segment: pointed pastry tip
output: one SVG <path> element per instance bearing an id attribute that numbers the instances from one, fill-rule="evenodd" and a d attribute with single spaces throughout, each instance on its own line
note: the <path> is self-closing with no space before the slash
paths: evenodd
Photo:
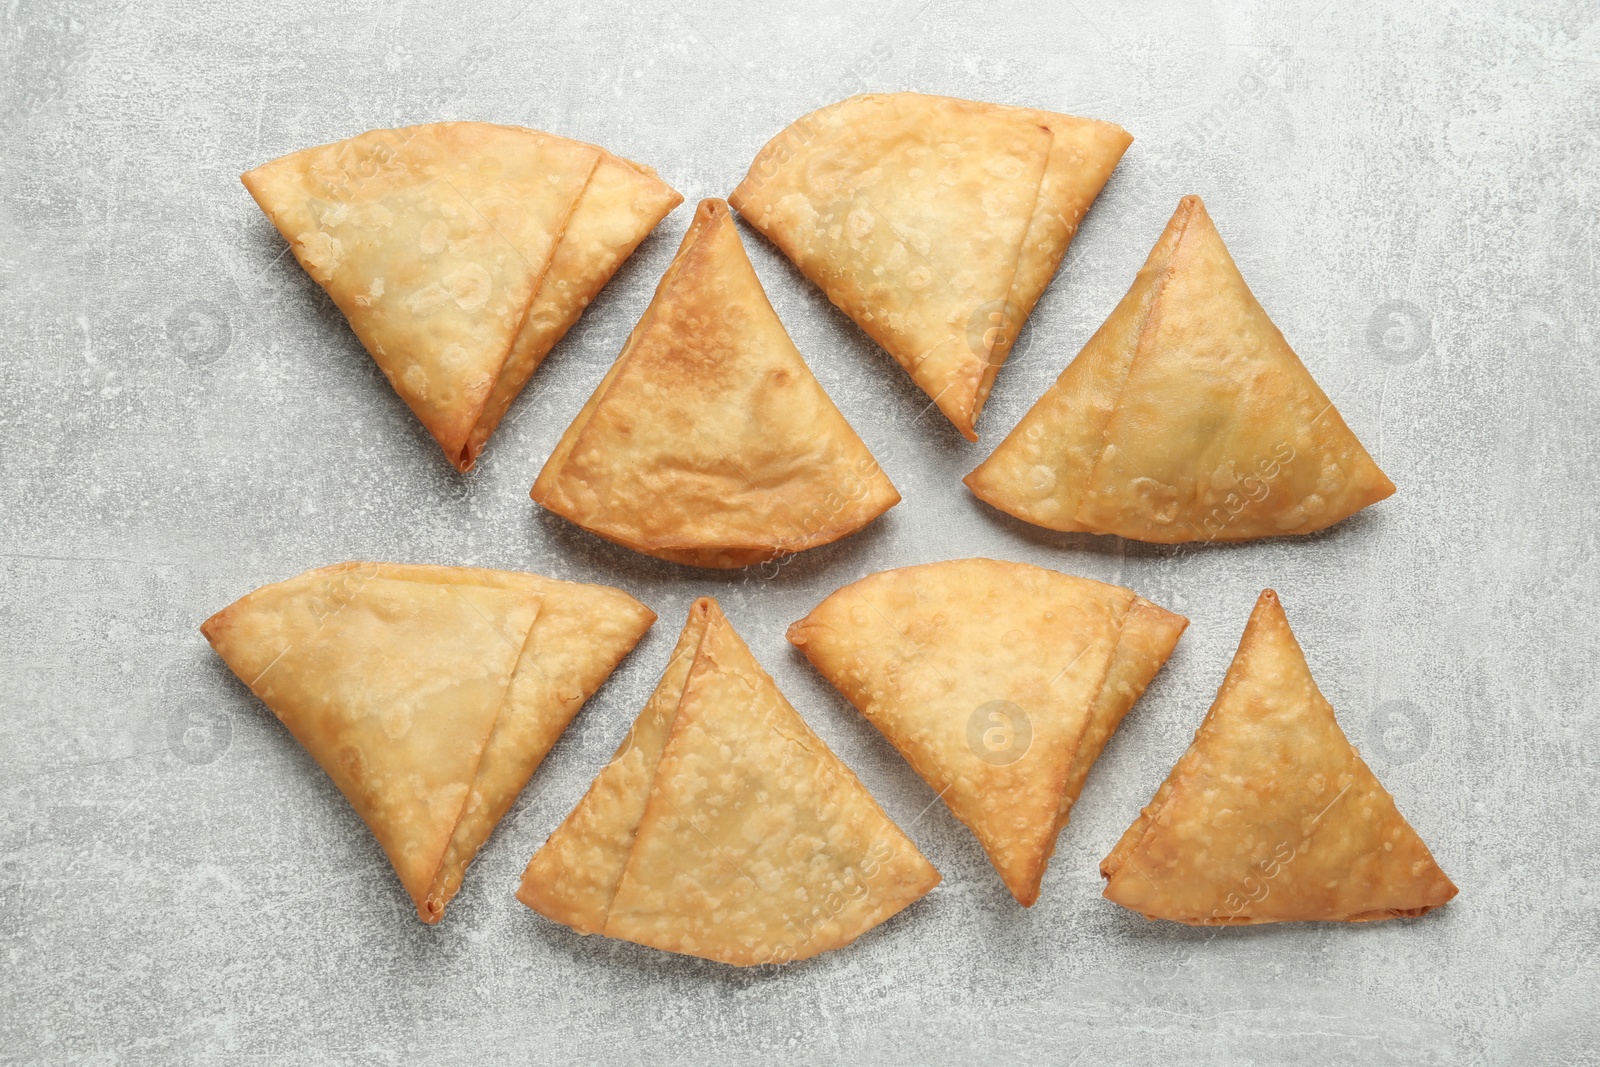
<path id="1" fill-rule="evenodd" d="M 541 506 L 615 543 L 672 562 L 723 570 L 753 565 L 839 539 L 863 527 L 898 501 L 898 495 L 867 448 L 826 394 L 773 310 L 723 200 L 703 199 L 649 305 L 617 358 L 547 460 L 530 494 Z"/>
<path id="2" fill-rule="evenodd" d="M 1420 915 L 1451 900 L 1458 891 L 1338 725 L 1333 708 L 1319 691 L 1275 590 L 1261 592 L 1215 700 L 1186 752 L 1101 865 L 1106 898 L 1150 918 L 1207 926 L 1302 921 L 1362 922 Z"/>
<path id="3" fill-rule="evenodd" d="M 1184 196 L 1123 299 L 1061 375 L 995 450 L 963 481 L 980 499 L 1023 520 L 1056 530 L 1109 534 L 1156 543 L 1235 541 L 1309 534 L 1326 528 L 1389 496 L 1395 490 L 1250 291 L 1198 196 Z"/>

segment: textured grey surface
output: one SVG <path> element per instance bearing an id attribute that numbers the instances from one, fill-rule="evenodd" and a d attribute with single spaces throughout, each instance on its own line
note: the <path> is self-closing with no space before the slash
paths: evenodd
<path id="1" fill-rule="evenodd" d="M 0 449 L 0 673 L 0 1061 L 86 1062 L 957 1061 L 989 1049 L 1027 1062 L 1595 1062 L 1596 1050 L 1595 557 L 1600 28 L 1592 3 L 1498 4 L 1151 3 L 1126 16 L 1062 2 L 998 11 L 950 0 L 704 11 L 684 1 L 580 5 L 399 3 L 343 15 L 311 2 L 9 3 L 0 10 Z M 240 171 L 287 151 L 379 127 L 454 117 L 520 123 L 594 141 L 655 166 L 690 200 L 729 192 L 767 138 L 809 109 L 866 89 L 912 89 L 1047 107 L 1119 121 L 1138 138 L 1085 224 L 968 445 L 935 414 L 896 366 L 750 230 L 749 252 L 795 342 L 906 497 L 864 534 L 793 560 L 773 579 L 656 565 L 541 514 L 526 495 L 536 471 L 641 312 L 691 213 L 675 211 L 548 360 L 470 477 L 456 476 L 236 181 Z M 420 926 L 380 852 L 328 781 L 203 645 L 196 623 L 253 586 L 347 557 L 481 564 L 619 584 L 663 617 L 558 746 L 483 854 L 440 928 Z M 572 933 L 528 913 L 510 894 L 525 859 L 574 803 L 653 685 L 692 596 L 713 593 L 791 699 L 945 874 L 932 895 L 849 949 L 782 970 L 750 973 Z M 960 485 L 1113 307 L 1183 192 L 1201 193 L 1255 292 L 1400 489 L 1394 499 L 1306 540 L 1177 550 L 1039 531 L 982 508 Z M 1094 772 L 1031 912 L 1015 907 L 974 842 L 895 753 L 782 640 L 783 629 L 839 584 L 891 565 L 972 555 L 1022 560 L 1126 584 L 1191 616 L 1193 628 Z M 1221 678 L 1256 593 L 1278 588 L 1319 680 L 1347 728 L 1463 892 L 1454 904 L 1414 923 L 1205 931 L 1150 924 L 1101 900 L 1096 864 L 1182 751 Z"/>

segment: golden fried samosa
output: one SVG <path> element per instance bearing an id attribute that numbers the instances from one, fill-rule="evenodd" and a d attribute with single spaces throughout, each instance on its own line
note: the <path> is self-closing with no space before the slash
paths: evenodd
<path id="1" fill-rule="evenodd" d="M 590 145 L 523 128 L 473 122 L 452 122 L 370 132 L 336 143 L 295 152 L 245 173 L 242 181 L 310 275 L 327 291 L 392 384 L 459 470 L 470 470 L 489 435 L 537 365 L 634 248 L 681 198 L 649 171 Z"/>
<path id="2" fill-rule="evenodd" d="M 939 875 L 849 770 L 807 726 L 755 660 L 713 600 L 701 597 L 694 604 L 663 678 L 621 745 L 588 792 L 528 864 L 518 896 L 529 908 L 575 929 L 735 965 L 789 962 L 846 945 L 933 889 Z"/>
<path id="3" fill-rule="evenodd" d="M 812 374 L 767 300 L 723 201 L 704 200 L 648 307 L 611 369 L 560 440 L 530 493 L 541 506 L 609 540 L 655 557 L 703 567 L 736 568 L 834 541 L 858 529 L 898 502 L 900 496 Z"/>
<path id="4" fill-rule="evenodd" d="M 1133 139 L 1114 124 L 1048 112 L 911 93 L 859 95 L 806 115 L 765 145 L 729 202 L 905 369 L 966 438 L 976 440 L 974 426 L 1003 360 L 1060 263 L 1081 219 Z"/>
<path id="5" fill-rule="evenodd" d="M 201 630 L 224 661 L 278 717 L 337 784 L 385 850 L 424 922 L 436 922 L 459 888 L 465 869 L 577 711 L 655 619 L 649 609 L 618 589 L 546 579 L 532 574 L 449 567 L 352 563 L 319 569 L 256 590 L 204 622 Z"/>
<path id="6" fill-rule="evenodd" d="M 1050 529 L 1110 534 L 1149 542 L 1234 541 L 1320 530 L 1393 493 L 1394 489 L 1250 292 L 1198 197 L 1186 196 L 1125 297 L 1073 361 L 989 458 L 964 479 L 975 495 L 1000 510 Z"/>
<path id="7" fill-rule="evenodd" d="M 1232 925 L 1292 921 L 1364 921 L 1420 915 L 1449 901 L 1458 892 L 1338 726 L 1332 707 L 1318 689 L 1275 592 L 1266 589 L 1259 598 L 1219 692 L 1191 744 L 1154 797 L 1101 865 L 1106 897 L 1147 917 L 1198 925 Z"/>
<path id="8" fill-rule="evenodd" d="M 1111 734 L 1169 656 L 1188 621 L 1137 596 L 1130 590 L 1025 564 L 971 558 L 875 573 L 835 592 L 788 631 L 789 640 L 877 727 L 979 840 L 1007 887 L 1024 907 L 1037 901 L 1043 872 L 1089 770 Z"/>

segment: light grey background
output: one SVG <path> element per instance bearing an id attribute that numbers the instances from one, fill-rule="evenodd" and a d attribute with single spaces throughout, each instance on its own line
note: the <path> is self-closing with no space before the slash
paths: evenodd
<path id="1" fill-rule="evenodd" d="M 0 678 L 0 1060 L 20 1062 L 955 1062 L 984 1050 L 1047 1063 L 1595 1062 L 1596 916 L 1596 288 L 1600 27 L 1593 4 L 1151 3 L 1119 16 L 1087 2 L 997 7 L 946 0 L 703 9 L 681 0 L 628 4 L 392 3 L 349 14 L 315 2 L 9 3 L 0 9 Z M 643 308 L 699 197 L 728 194 L 765 140 L 810 109 L 865 89 L 909 89 L 1052 108 L 1121 122 L 1138 138 L 1092 211 L 967 445 L 884 354 L 748 228 L 748 251 L 793 338 L 906 498 L 867 532 L 789 562 L 774 580 L 657 565 L 540 513 L 527 488 Z M 205 647 L 196 624 L 253 586 L 349 558 L 489 565 L 622 585 L 656 608 L 662 620 L 571 728 L 481 856 L 441 927 L 422 927 L 371 837 L 310 760 Z M 793 702 L 945 874 L 941 888 L 849 949 L 755 974 L 572 933 L 526 911 L 510 894 L 526 858 L 575 802 L 655 683 L 690 599 L 713 593 Z M 443 118 L 513 122 L 582 138 L 653 165 L 686 197 L 542 368 L 470 477 L 457 477 L 247 196 L 236 175 L 279 154 L 366 130 Z M 1173 549 L 1037 530 L 981 507 L 959 483 L 1053 379 L 1123 293 L 1182 193 L 1200 193 L 1259 298 L 1397 485 L 1397 496 L 1333 530 L 1302 540 Z M 1129 585 L 1193 619 L 1179 651 L 1110 746 L 1076 809 L 1033 910 L 1016 907 L 972 839 L 888 745 L 784 643 L 783 630 L 835 587 L 887 566 L 976 555 L 1025 561 Z M 1100 899 L 1096 864 L 1181 753 L 1220 681 L 1256 594 L 1275 586 L 1342 722 L 1462 891 L 1457 901 L 1417 922 L 1207 931 L 1149 923 Z"/>

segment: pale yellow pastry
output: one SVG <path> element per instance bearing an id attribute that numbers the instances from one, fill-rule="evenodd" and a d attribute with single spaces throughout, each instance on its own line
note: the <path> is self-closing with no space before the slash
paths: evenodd
<path id="1" fill-rule="evenodd" d="M 1395 491 L 1250 292 L 1198 197 L 1185 196 L 1128 293 L 1075 359 L 987 460 L 964 479 L 975 495 L 1003 511 L 1050 529 L 1110 534 L 1151 542 L 1232 541 L 1321 530 Z"/>
<path id="2" fill-rule="evenodd" d="M 805 116 L 767 143 L 729 202 L 771 240 L 857 324 L 896 359 L 967 439 L 976 440 L 974 424 L 1015 338 L 1059 265 L 1078 225 L 1133 138 L 1115 124 L 1040 111 L 910 93 L 856 96 Z"/>
<path id="3" fill-rule="evenodd" d="M 454 121 L 374 132 L 282 157 L 246 173 L 241 179 L 310 275 L 327 291 L 387 377 L 458 469 L 469 470 L 490 434 L 540 361 L 637 244 L 681 198 L 650 172 L 590 145 L 523 128 Z"/>
<path id="4" fill-rule="evenodd" d="M 1221 687 L 1194 740 L 1145 809 L 1101 864 L 1106 897 L 1147 917 L 1202 926 L 1295 921 L 1363 921 L 1420 915 L 1451 900 L 1458 892 L 1338 726 L 1332 707 L 1318 690 L 1275 592 L 1262 592 Z"/>
<path id="5" fill-rule="evenodd" d="M 200 629 L 224 661 L 278 717 L 336 783 L 384 849 L 424 922 L 436 922 L 459 888 L 465 869 L 573 716 L 654 620 L 653 612 L 620 590 L 548 579 L 532 574 L 449 567 L 351 563 L 315 570 L 252 592 L 206 621 Z"/>
<path id="6" fill-rule="evenodd" d="M 846 945 L 930 891 L 940 876 L 855 777 L 794 711 L 710 598 L 696 600 L 662 680 L 612 759 L 571 814 L 531 859 L 517 896 L 532 910 L 576 929 L 736 965 L 790 962 Z"/>
<path id="7" fill-rule="evenodd" d="M 1171 653 L 1188 620 L 1139 598 L 1130 590 L 1023 564 L 971 558 L 875 573 L 835 592 L 788 631 L 789 640 L 877 727 L 979 840 L 1013 896 L 1026 907 L 1036 902 L 1045 867 L 1091 766 L 1121 720 Z"/>
<path id="8" fill-rule="evenodd" d="M 607 539 L 659 558 L 705 567 L 736 568 L 830 542 L 859 529 L 900 500 L 887 477 L 815 379 L 768 302 L 723 201 L 705 200 L 700 207 L 653 299 L 609 372 L 553 450 L 530 494 L 540 505 Z"/>

